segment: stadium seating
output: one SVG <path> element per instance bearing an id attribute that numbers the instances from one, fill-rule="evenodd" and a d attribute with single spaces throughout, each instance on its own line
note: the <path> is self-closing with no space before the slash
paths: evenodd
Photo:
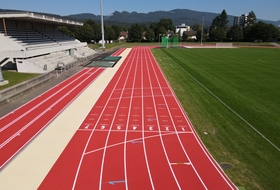
<path id="1" fill-rule="evenodd" d="M 27 23 L 21 20 L 12 21 L 6 21 L 6 28 L 0 21 L 0 39 L 1 43 L 0 54 L 0 60 L 1 66 L 3 66 L 10 62 L 14 62 L 16 64 L 18 72 L 46 73 L 54 70 L 57 66 L 58 62 L 63 62 L 65 65 L 83 61 L 97 53 L 95 51 L 87 47 L 87 43 L 81 43 L 80 41 L 60 32 L 57 25 L 34 22 Z"/>

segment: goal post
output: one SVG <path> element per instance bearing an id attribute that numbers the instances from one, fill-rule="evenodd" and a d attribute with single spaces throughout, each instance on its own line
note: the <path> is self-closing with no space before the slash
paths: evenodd
<path id="1" fill-rule="evenodd" d="M 233 43 L 216 43 L 216 48 L 233 48 Z"/>

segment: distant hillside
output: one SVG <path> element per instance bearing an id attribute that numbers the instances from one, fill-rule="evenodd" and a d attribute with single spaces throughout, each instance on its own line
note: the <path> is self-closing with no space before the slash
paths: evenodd
<path id="1" fill-rule="evenodd" d="M 146 13 L 129 12 L 125 11 L 121 12 L 116 11 L 109 16 L 104 16 L 104 22 L 107 23 L 119 22 L 132 24 L 135 23 L 145 23 L 158 22 L 162 18 L 168 18 L 172 19 L 174 25 L 179 25 L 182 23 L 192 26 L 196 23 L 202 23 L 202 15 L 204 15 L 204 26 L 210 26 L 213 19 L 221 13 L 215 13 L 203 12 L 195 11 L 187 9 L 175 9 L 168 11 L 158 11 Z M 100 15 L 96 15 L 89 13 L 84 13 L 82 14 L 70 15 L 67 17 L 74 19 L 88 19 L 90 18 L 94 20 L 100 20 Z M 266 23 L 272 24 L 276 26 L 280 25 L 280 21 L 271 21 L 258 19 L 257 21 L 262 21 Z M 228 15 L 228 19 L 229 21 L 228 25 L 231 26 L 233 25 L 234 15 Z"/>
<path id="2" fill-rule="evenodd" d="M 205 15 L 204 20 L 204 24 L 206 25 L 210 25 L 215 17 L 219 15 L 220 14 L 215 13 L 211 13 L 194 11 L 186 9 L 174 9 L 176 10 L 166 11 L 158 11 L 146 13 L 142 13 L 132 12 L 130 13 L 125 11 L 121 12 L 116 11 L 112 14 L 109 16 L 104 16 L 104 21 L 105 23 L 112 22 L 110 23 L 114 22 L 131 23 L 129 24 L 138 23 L 146 23 L 157 22 L 162 18 L 168 18 L 172 19 L 174 25 L 179 25 L 182 23 L 184 23 L 188 25 L 192 25 L 196 23 L 201 23 L 202 21 L 202 15 Z M 96 15 L 89 13 L 82 13 L 84 14 L 69 15 L 68 18 L 77 19 L 85 19 L 100 20 L 100 15 Z M 233 16 L 228 16 L 229 21 L 233 23 Z"/>
<path id="3" fill-rule="evenodd" d="M 221 13 L 215 13 L 203 12 L 195 11 L 187 9 L 176 9 L 168 11 L 158 11 L 146 13 L 129 12 L 125 11 L 121 12 L 115 11 L 113 14 L 104 16 L 104 20 L 105 24 L 110 25 L 114 24 L 117 25 L 129 26 L 134 23 L 139 23 L 148 24 L 152 22 L 158 22 L 162 18 L 168 18 L 172 19 L 174 25 L 179 25 L 182 23 L 192 26 L 196 23 L 202 24 L 202 15 L 204 15 L 204 26 L 210 26 L 213 19 Z M 100 15 L 95 15 L 91 13 L 87 13 L 75 14 L 66 16 L 62 16 L 53 14 L 45 13 L 40 13 L 42 14 L 51 15 L 57 17 L 62 17 L 66 19 L 78 21 L 83 22 L 88 19 L 91 19 L 100 22 Z M 261 20 L 266 23 L 271 24 L 278 26 L 280 25 L 280 21 L 271 21 L 258 19 L 257 21 Z M 229 21 L 228 25 L 231 26 L 233 25 L 234 15 L 228 15 L 228 19 Z M 20 11 L 18 10 L 14 10 L 0 9 L 0 13 L 5 12 Z M 239 16 L 238 14 L 234 16 Z"/>

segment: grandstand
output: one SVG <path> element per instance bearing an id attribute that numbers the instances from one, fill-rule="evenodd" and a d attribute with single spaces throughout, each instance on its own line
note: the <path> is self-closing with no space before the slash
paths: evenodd
<path id="1" fill-rule="evenodd" d="M 15 12 L 11 13 L 0 13 L 0 64 L 2 68 L 15 68 L 18 72 L 35 73 L 47 73 L 55 70 L 59 63 L 63 63 L 65 65 L 72 64 L 79 61 L 89 59 L 97 52 L 87 47 L 87 43 L 84 43 L 65 34 L 59 31 L 59 27 L 65 25 L 82 26 L 83 23 L 76 22 L 34 13 L 24 12 Z"/>

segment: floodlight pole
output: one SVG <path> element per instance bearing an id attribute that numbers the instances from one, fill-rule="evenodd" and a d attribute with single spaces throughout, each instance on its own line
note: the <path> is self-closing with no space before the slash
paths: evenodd
<path id="1" fill-rule="evenodd" d="M 100 5 L 101 19 L 101 25 L 102 39 L 102 47 L 100 48 L 105 48 L 104 41 L 104 30 L 103 17 L 103 13 L 102 0 L 100 0 Z"/>
<path id="2" fill-rule="evenodd" d="M 203 29 L 204 25 L 203 27 L 204 23 L 204 15 L 202 15 L 202 26 L 201 39 L 201 44 L 202 46 L 203 36 Z"/>

